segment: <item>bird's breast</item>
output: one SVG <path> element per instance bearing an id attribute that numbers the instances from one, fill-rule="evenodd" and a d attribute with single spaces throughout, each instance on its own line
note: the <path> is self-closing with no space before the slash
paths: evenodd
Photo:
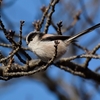
<path id="1" fill-rule="evenodd" d="M 41 42 L 31 43 L 28 45 L 31 50 L 43 61 L 46 62 L 50 60 L 51 58 L 52 60 L 52 58 L 55 54 L 55 46 L 54 48 L 55 42 L 53 41 L 39 41 Z M 56 59 L 59 59 L 66 51 L 66 45 L 63 41 L 59 40 L 58 39 L 59 44 L 58 45 L 57 51 L 57 55 Z"/>

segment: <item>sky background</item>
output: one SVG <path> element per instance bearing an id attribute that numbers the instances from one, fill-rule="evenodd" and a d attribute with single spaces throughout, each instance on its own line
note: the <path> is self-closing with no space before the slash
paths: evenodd
<path id="1" fill-rule="evenodd" d="M 25 23 L 23 27 L 23 35 L 25 36 L 31 31 L 33 31 L 32 24 L 32 22 L 41 18 L 42 14 L 41 10 L 40 9 L 44 4 L 47 6 L 49 4 L 50 0 L 15 0 L 17 1 L 13 3 L 13 2 L 11 3 L 12 0 L 3 0 L 3 5 L 1 9 L 1 13 L 2 19 L 7 29 L 11 29 L 11 27 L 13 27 L 13 30 L 17 33 L 19 33 L 20 20 L 25 20 Z M 12 79 L 11 80 L 4 82 L 6 81 L 0 81 L 0 100 L 58 100 L 57 96 L 53 93 L 49 91 L 46 85 L 42 82 L 36 79 L 32 79 L 27 77 L 20 77 L 22 78 L 18 78 Z M 55 80 L 59 75 L 63 80 L 64 78 L 65 82 L 69 83 L 69 87 L 70 85 L 70 84 L 73 80 L 73 76 L 75 81 L 77 80 L 77 87 L 79 83 L 80 85 L 80 78 L 77 76 L 75 76 L 67 72 L 62 71 L 62 70 L 57 68 L 53 66 L 50 66 L 47 70 L 48 76 L 53 79 Z M 85 80 L 86 81 L 87 81 L 85 85 L 86 85 L 88 91 L 85 92 L 89 92 L 93 90 L 95 90 L 94 89 L 91 84 L 91 81 L 89 80 Z M 93 100 L 100 100 L 100 92 L 93 91 L 95 96 L 94 96 Z M 95 63 L 93 62 L 90 63 L 89 66 L 100 66 L 100 62 L 99 60 L 95 60 Z M 100 13 L 97 14 L 98 18 L 96 19 L 94 19 L 95 24 L 97 24 L 100 20 Z M 51 26 L 49 29 L 49 33 L 51 33 L 55 32 L 53 28 Z M 10 19 L 10 22 L 8 21 L 10 24 L 11 22 L 12 26 L 7 25 L 6 22 L 7 24 L 6 18 Z M 60 4 L 56 5 L 56 10 L 59 10 L 59 5 Z M 84 38 L 88 40 L 88 35 Z M 62 19 L 62 17 L 58 16 L 61 21 Z M 92 38 L 94 34 L 95 36 L 95 30 L 92 35 Z M 9 50 L 7 50 L 6 52 L 8 55 L 9 51 Z M 96 68 L 92 67 L 90 68 L 93 70 Z M 2 46 L 1 48 L 0 46 L 0 50 L 3 50 Z M 90 49 L 94 48 L 91 45 Z M 90 25 L 86 27 L 88 28 L 92 25 Z M 83 41 L 82 43 L 81 41 L 80 43 L 84 45 Z M 81 7 L 77 7 L 78 10 Z M 61 90 L 62 94 L 64 91 Z M 85 79 L 81 78 L 81 80 L 83 80 Z M 100 49 L 99 52 L 98 50 L 99 54 L 100 54 Z M 100 8 L 99 6 L 99 10 L 100 12 Z M 96 45 L 96 43 L 92 45 Z M 79 25 L 80 23 L 76 24 Z M 22 44 L 26 45 L 25 43 Z M 3 35 L 4 34 L 0 35 L 3 36 Z M 38 16 L 37 14 L 38 11 Z M 82 30 L 78 31 L 79 32 Z M 80 39 L 82 39 L 81 37 Z M 59 74 L 60 72 L 60 76 Z M 84 21 L 84 18 L 83 19 Z"/>

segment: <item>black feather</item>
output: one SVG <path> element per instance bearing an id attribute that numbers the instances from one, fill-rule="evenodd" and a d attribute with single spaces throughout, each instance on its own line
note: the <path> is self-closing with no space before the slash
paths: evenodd
<path id="1" fill-rule="evenodd" d="M 41 40 L 44 41 L 49 41 L 60 40 L 64 40 L 62 41 L 69 39 L 70 37 L 71 36 L 67 36 L 57 35 L 53 35 L 55 36 L 50 36 L 43 39 Z"/>
<path id="2" fill-rule="evenodd" d="M 44 34 L 40 33 L 37 33 L 33 32 L 35 33 L 30 33 L 30 34 L 27 38 L 28 43 L 33 40 L 34 37 L 38 35 L 40 40 Z"/>

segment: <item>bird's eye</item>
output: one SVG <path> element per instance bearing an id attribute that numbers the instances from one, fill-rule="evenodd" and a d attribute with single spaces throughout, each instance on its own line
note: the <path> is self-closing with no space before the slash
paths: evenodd
<path id="1" fill-rule="evenodd" d="M 30 35 L 28 38 L 28 40 L 29 42 L 33 40 L 33 35 Z"/>
<path id="2" fill-rule="evenodd" d="M 27 39 L 28 43 L 33 40 L 33 38 L 37 35 L 34 33 L 32 33 L 28 35 Z"/>
<path id="3" fill-rule="evenodd" d="M 30 37 L 29 42 L 33 40 L 33 38 L 31 38 Z"/>

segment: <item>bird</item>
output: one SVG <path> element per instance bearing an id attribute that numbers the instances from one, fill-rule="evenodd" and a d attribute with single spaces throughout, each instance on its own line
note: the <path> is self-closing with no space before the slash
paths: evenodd
<path id="1" fill-rule="evenodd" d="M 81 36 L 88 33 L 89 32 L 90 32 L 99 27 L 100 27 L 100 23 L 95 25 L 94 26 L 83 31 L 73 36 L 65 36 L 61 35 L 47 34 L 37 31 L 31 31 L 26 37 L 26 42 L 30 50 L 38 56 L 43 62 L 47 62 L 52 59 L 52 57 L 54 56 L 55 50 L 55 46 L 54 48 L 55 42 L 56 39 L 59 43 L 57 47 L 57 55 L 55 59 L 54 58 L 54 62 L 57 62 L 68 50 L 69 45 L 74 42 L 76 42 L 76 39 Z"/>

